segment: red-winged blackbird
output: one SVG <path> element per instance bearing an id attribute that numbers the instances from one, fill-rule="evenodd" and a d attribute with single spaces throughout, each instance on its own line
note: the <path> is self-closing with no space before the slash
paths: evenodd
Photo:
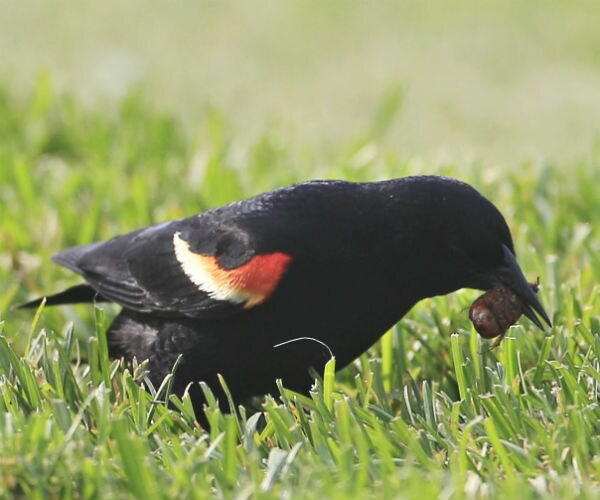
<path id="1" fill-rule="evenodd" d="M 86 282 L 47 298 L 47 305 L 108 300 L 124 307 L 107 331 L 111 357 L 148 359 L 151 379 L 158 383 L 170 372 L 180 353 L 183 357 L 175 377 L 175 389 L 181 393 L 189 383 L 204 380 L 221 396 L 216 374 L 222 374 L 237 401 L 276 390 L 277 377 L 290 389 L 306 392 L 311 384 L 310 368 L 321 369 L 333 351 L 340 369 L 361 354 L 423 298 L 449 293 L 464 287 L 488 290 L 496 286 L 507 286 L 522 299 L 526 314 L 539 328 L 543 327 L 535 312 L 547 323 L 551 322 L 515 260 L 512 238 L 501 212 L 468 184 L 444 177 L 424 176 L 369 183 L 314 181 L 292 185 L 187 218 L 144 228 L 112 240 L 68 249 L 53 257 L 56 262 L 82 275 Z M 42 301 L 38 299 L 23 305 L 32 308 Z M 308 337 L 314 340 L 286 341 Z"/>

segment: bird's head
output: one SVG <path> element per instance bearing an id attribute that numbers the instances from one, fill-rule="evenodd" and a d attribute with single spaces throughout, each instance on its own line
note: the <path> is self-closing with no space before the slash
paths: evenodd
<path id="1" fill-rule="evenodd" d="M 543 329 L 541 319 L 551 326 L 550 320 L 536 294 L 537 286 L 528 283 L 516 259 L 511 233 L 503 216 L 495 206 L 472 187 L 456 180 L 442 177 L 414 177 L 411 183 L 409 200 L 419 215 L 415 218 L 422 230 L 411 232 L 424 239 L 414 246 L 420 254 L 420 258 L 427 262 L 428 284 L 430 290 L 436 289 L 431 295 L 445 294 L 460 288 L 473 288 L 487 291 L 498 286 L 505 286 L 517 294 L 524 306 L 524 314 L 539 328 Z"/>

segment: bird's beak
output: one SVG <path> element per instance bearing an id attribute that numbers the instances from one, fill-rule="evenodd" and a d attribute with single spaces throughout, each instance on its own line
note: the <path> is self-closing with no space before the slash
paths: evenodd
<path id="1" fill-rule="evenodd" d="M 537 285 L 533 285 L 528 282 L 518 264 L 512 251 L 505 245 L 503 245 L 504 260 L 505 264 L 499 273 L 498 276 L 502 283 L 514 291 L 524 302 L 524 315 L 528 317 L 539 329 L 544 330 L 544 327 L 538 316 L 550 327 L 552 326 L 551 322 L 536 294 L 537 289 Z"/>

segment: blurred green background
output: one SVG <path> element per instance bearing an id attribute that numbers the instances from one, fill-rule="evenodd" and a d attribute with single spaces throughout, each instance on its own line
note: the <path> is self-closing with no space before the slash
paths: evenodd
<path id="1" fill-rule="evenodd" d="M 0 78 L 27 96 L 41 70 L 49 73 L 59 90 L 66 90 L 89 103 L 117 103 L 132 87 L 142 86 L 156 106 L 182 119 L 192 130 L 211 106 L 225 115 L 235 136 L 252 140 L 273 123 L 285 130 L 286 135 L 325 150 L 354 139 L 370 126 L 384 98 L 399 100 L 398 113 L 385 136 L 385 145 L 401 157 L 439 163 L 450 161 L 478 161 L 500 165 L 542 160 L 575 163 L 598 155 L 600 124 L 600 9 L 596 1 L 408 2 L 368 2 L 266 1 L 210 2 L 82 1 L 20 2 L 0 1 Z"/>

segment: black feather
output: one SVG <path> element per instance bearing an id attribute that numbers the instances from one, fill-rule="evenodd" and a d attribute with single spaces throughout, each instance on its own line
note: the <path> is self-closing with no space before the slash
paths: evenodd
<path id="1" fill-rule="evenodd" d="M 33 308 L 39 307 L 44 300 L 46 300 L 45 305 L 49 306 L 58 305 L 79 303 L 104 302 L 107 300 L 99 294 L 97 290 L 87 284 L 81 284 L 69 288 L 59 293 L 45 297 L 40 297 L 17 306 L 18 309 Z"/>

